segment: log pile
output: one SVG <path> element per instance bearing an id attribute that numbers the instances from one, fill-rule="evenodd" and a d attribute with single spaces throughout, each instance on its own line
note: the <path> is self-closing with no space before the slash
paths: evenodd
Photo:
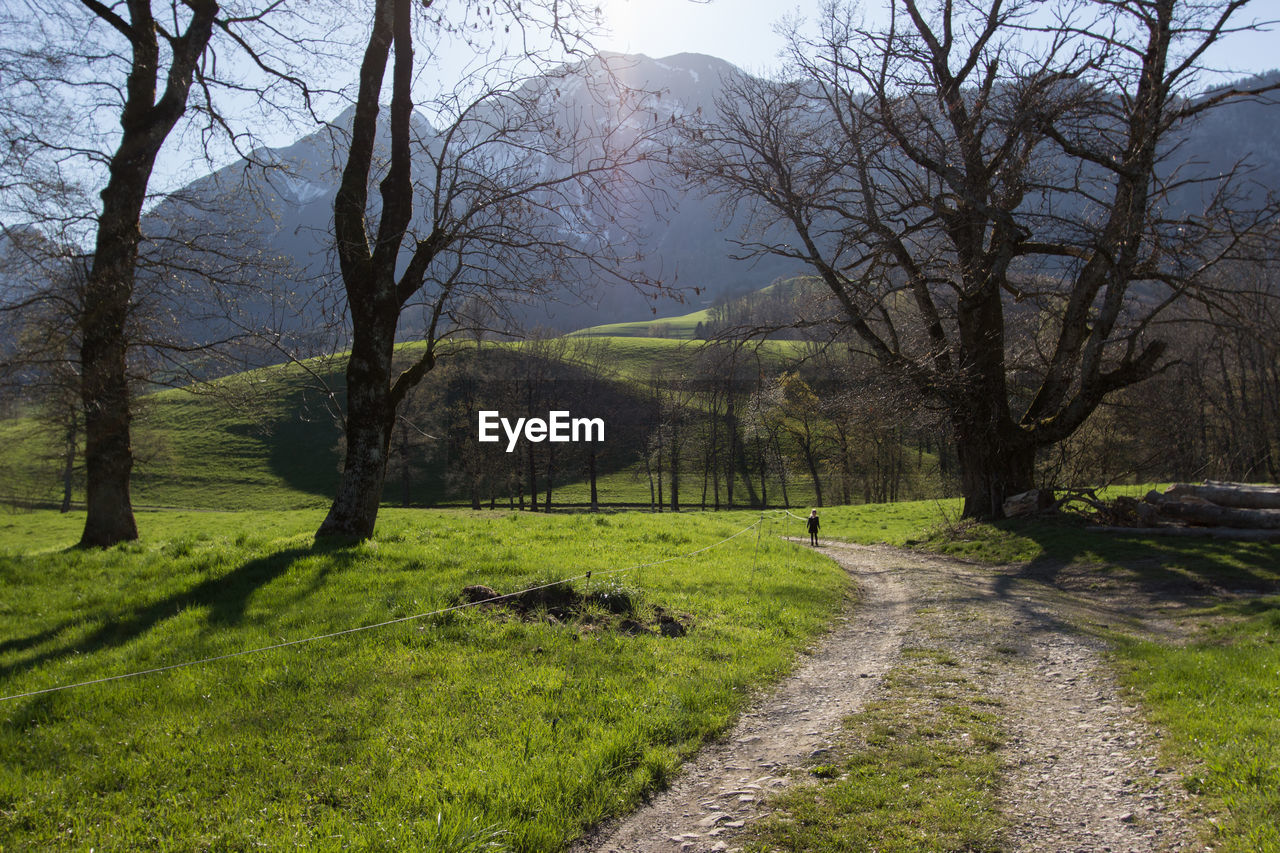
<path id="1" fill-rule="evenodd" d="M 1280 487 L 1218 482 L 1207 482 L 1203 484 L 1175 484 L 1163 492 L 1152 490 L 1141 500 L 1121 498 L 1114 502 L 1116 518 L 1111 522 L 1130 530 L 1137 528 L 1175 535 L 1206 535 L 1237 539 L 1280 540 Z"/>

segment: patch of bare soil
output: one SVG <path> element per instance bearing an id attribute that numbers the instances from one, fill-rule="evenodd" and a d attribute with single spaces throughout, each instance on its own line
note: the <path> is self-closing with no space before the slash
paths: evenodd
<path id="1" fill-rule="evenodd" d="M 818 760 L 840 740 L 842 718 L 857 711 L 880 687 L 880 676 L 895 664 L 901 645 L 940 642 L 961 659 L 986 693 L 1000 697 L 1006 733 L 1006 774 L 999 805 L 1008 823 L 1002 846 L 1020 851 L 1157 851 L 1193 849 L 1196 837 L 1185 816 L 1188 804 L 1173 772 L 1159 764 L 1155 750 L 1158 737 L 1110 674 L 1102 657 L 1103 644 L 1080 626 L 1119 622 L 1137 625 L 1137 613 L 1109 598 L 1045 583 L 1013 567 L 999 569 L 887 548 L 834 544 L 822 549 L 850 572 L 863 595 L 794 674 L 753 706 L 729 736 L 698 754 L 669 789 L 638 811 L 575 846 L 576 853 L 655 853 L 659 851 L 732 851 L 743 827 L 767 814 L 767 794 L 789 784 L 790 772 Z"/>
<path id="2" fill-rule="evenodd" d="M 693 623 L 691 615 L 671 613 L 659 605 L 638 606 L 631 592 L 618 588 L 607 588 L 584 594 L 576 590 L 569 583 L 555 583 L 512 594 L 500 594 L 492 588 L 484 585 L 465 586 L 455 600 L 455 604 L 474 604 L 485 610 L 510 614 L 524 621 L 545 621 L 551 624 L 574 623 L 581 632 L 612 630 L 627 635 L 658 635 L 674 638 L 686 636 Z"/>

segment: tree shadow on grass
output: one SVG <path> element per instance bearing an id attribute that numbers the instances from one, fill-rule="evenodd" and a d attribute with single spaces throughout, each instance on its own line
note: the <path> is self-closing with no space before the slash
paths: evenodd
<path id="1" fill-rule="evenodd" d="M 251 560 L 226 574 L 206 579 L 187 589 L 128 612 L 113 616 L 108 615 L 102 625 L 82 637 L 70 639 L 46 648 L 47 644 L 63 633 L 83 623 L 85 619 L 70 619 L 26 637 L 11 639 L 0 644 L 0 654 L 30 652 L 0 666 L 0 678 L 28 671 L 44 663 L 75 655 L 89 654 L 126 645 L 166 621 L 191 608 L 207 608 L 207 625 L 211 627 L 236 625 L 242 623 L 250 600 L 257 591 L 285 573 L 299 559 L 323 553 L 331 557 L 309 587 L 313 594 L 337 565 L 354 559 L 348 542 L 326 542 L 322 540 L 307 547 L 292 548 Z"/>
<path id="2" fill-rule="evenodd" d="M 1072 592 L 1090 592 L 1112 584 L 1134 595 L 1133 605 L 1140 608 L 1154 600 L 1200 605 L 1229 596 L 1265 595 L 1280 591 L 1280 549 L 1269 543 L 1202 538 L 1164 537 L 1141 533 L 1112 533 L 1093 530 L 1081 523 L 1008 521 L 995 526 L 1034 541 L 1042 549 L 1039 557 L 999 574 L 994 589 L 999 596 L 1009 597 L 1018 583 L 1028 581 Z"/>

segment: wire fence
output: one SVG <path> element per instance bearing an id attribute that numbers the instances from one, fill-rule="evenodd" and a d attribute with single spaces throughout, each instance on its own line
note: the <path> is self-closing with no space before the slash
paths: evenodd
<path id="1" fill-rule="evenodd" d="M 787 511 L 774 509 L 761 512 L 761 517 L 749 525 L 721 540 L 693 551 L 653 561 L 607 570 L 593 570 L 478 601 L 471 601 L 420 613 L 379 622 L 233 652 L 83 681 L 59 685 L 0 697 L 0 703 L 9 701 L 203 665 L 219 661 L 341 637 L 438 616 L 476 606 L 516 598 L 536 591 L 595 577 L 609 576 L 665 564 L 693 557 L 711 550 L 756 529 L 757 537 L 752 572 L 753 582 L 759 553 L 759 534 L 768 514 L 786 513 L 794 518 L 802 518 Z"/>

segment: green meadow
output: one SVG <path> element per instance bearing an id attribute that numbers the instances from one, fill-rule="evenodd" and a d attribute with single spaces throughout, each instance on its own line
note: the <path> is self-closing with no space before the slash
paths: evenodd
<path id="1" fill-rule="evenodd" d="M 474 607 L 222 660 L 0 702 L 0 845 L 5 849 L 369 849 L 545 851 L 559 849 L 594 823 L 632 808 L 708 738 L 724 730 L 752 693 L 784 674 L 850 594 L 844 572 L 817 554 L 749 528 L 759 515 L 527 514 L 384 510 L 375 539 L 349 547 L 318 547 L 311 537 L 320 515 L 313 511 L 143 514 L 141 542 L 100 551 L 71 550 L 77 519 L 45 512 L 6 516 L 0 531 L 0 691 L 5 697 L 319 636 L 449 608 L 466 585 L 485 584 L 504 594 L 567 577 L 576 592 L 626 600 L 631 622 L 650 627 L 659 608 L 689 626 L 684 637 L 632 631 L 596 603 L 573 615 Z M 629 569 L 707 547 L 745 529 L 744 533 L 694 557 Z"/>
<path id="2" fill-rule="evenodd" d="M 586 337 L 655 338 L 686 340 L 694 339 L 696 327 L 709 319 L 709 312 L 704 309 L 677 316 L 656 318 L 648 321 L 639 321 L 604 324 L 579 330 L 573 335 Z"/>
<path id="3" fill-rule="evenodd" d="M 340 388 L 340 365 L 315 362 L 248 372 L 198 389 L 160 391 L 141 399 L 135 486 L 141 541 L 102 551 L 77 550 L 83 514 L 15 508 L 54 501 L 59 491 L 33 418 L 0 421 L 0 470 L 13 505 L 0 520 L 0 850 L 249 849 L 557 850 L 664 786 L 684 759 L 729 726 L 748 698 L 784 675 L 854 593 L 838 566 L 787 538 L 803 540 L 810 490 L 804 476 L 790 483 L 790 511 L 546 513 L 383 508 L 375 538 L 350 546 L 316 545 L 312 539 L 338 476 L 339 436 L 326 386 Z M 1022 575 L 1053 584 L 1061 567 L 1082 567 L 1104 585 L 1117 577 L 1193 603 L 1167 640 L 1108 633 L 1115 664 L 1166 736 L 1164 748 L 1204 810 L 1215 817 L 1215 850 L 1279 850 L 1280 710 L 1280 549 L 1270 544 L 1099 534 L 1072 519 L 962 523 L 959 499 L 822 507 L 822 538 L 927 550 L 967 561 L 1020 566 Z M 789 804 L 831 838 L 855 830 L 899 849 L 987 849 L 996 844 L 990 804 L 1000 776 L 993 758 L 957 768 L 924 741 L 938 728 L 996 741 L 999 724 L 985 710 L 915 720 L 913 697 L 935 676 L 926 668 L 898 671 L 885 698 L 849 724 L 870 731 L 866 751 L 844 758 L 842 800 Z M 607 338 L 614 381 L 636 383 L 697 370 L 698 345 L 671 338 Z M 565 579 L 577 609 L 456 607 L 463 587 L 481 583 L 505 594 Z M 600 472 L 602 500 L 647 504 L 649 484 L 635 464 Z M 897 833 L 890 828 L 927 805 L 901 791 L 931 778 L 931 837 Z M 747 356 L 767 370 L 781 371 L 803 345 L 767 340 Z M 808 849 L 814 838 L 777 825 L 751 843 L 763 849 Z M 413 500 L 445 500 L 442 472 L 427 465 Z M 558 505 L 587 502 L 586 482 L 569 478 L 555 489 Z M 681 490 L 685 508 L 700 503 L 700 482 L 686 477 Z M 890 805 L 850 824 L 847 814 L 872 801 Z M 662 636 L 663 617 L 687 627 L 683 636 Z M 982 803 L 982 820 L 966 818 L 971 803 Z"/>
<path id="4" fill-rule="evenodd" d="M 1167 751 L 1169 759 L 1185 770 L 1183 784 L 1213 817 L 1211 841 L 1214 850 L 1238 852 L 1280 850 L 1280 597 L 1272 596 L 1215 605 L 1197 616 L 1204 623 L 1194 630 L 1190 642 L 1173 644 L 1127 639 L 1119 642 L 1117 657 L 1126 681 L 1143 697 L 1154 721 L 1168 732 Z"/>
<path id="5" fill-rule="evenodd" d="M 136 506 L 246 511 L 327 507 L 340 472 L 341 431 L 335 416 L 345 382 L 342 361 L 314 359 L 304 363 L 262 368 L 193 387 L 162 390 L 140 396 L 134 427 L 135 464 L 132 491 Z M 56 506 L 61 494 L 59 431 L 30 416 L 0 421 L 0 501 L 39 506 Z M 699 344 L 674 340 L 605 338 L 611 380 L 627 387 L 652 380 L 656 375 L 695 376 Z M 628 460 L 599 472 L 600 495 L 605 504 L 644 505 L 651 497 L 642 465 Z M 418 475 L 409 496 L 413 505 L 465 504 L 465 496 L 450 490 L 440 456 L 415 464 Z M 746 346 L 741 358 L 767 372 L 778 373 L 802 350 L 797 341 L 761 341 Z M 554 499 L 561 504 L 588 504 L 590 495 L 584 472 L 561 475 Z M 798 475 L 790 485 L 791 501 L 798 504 L 813 498 L 807 478 Z M 402 494 L 393 469 L 384 499 L 399 502 Z M 690 479 L 687 504 L 700 504 L 701 488 L 695 493 Z M 75 498 L 83 498 L 83 484 L 77 474 Z M 408 358 L 415 346 L 406 343 L 399 350 Z M 780 498 L 778 483 L 770 482 L 770 490 Z"/>

